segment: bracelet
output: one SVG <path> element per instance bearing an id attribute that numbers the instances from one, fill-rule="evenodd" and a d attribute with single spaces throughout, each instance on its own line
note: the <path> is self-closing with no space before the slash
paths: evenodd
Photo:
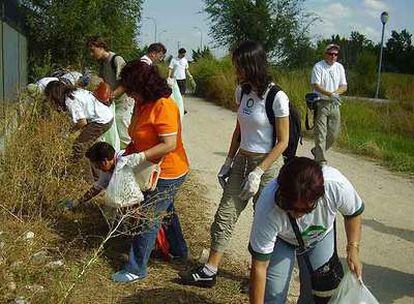
<path id="1" fill-rule="evenodd" d="M 346 248 L 348 252 L 350 248 L 355 248 L 358 252 L 359 250 L 359 242 L 348 242 L 347 246 L 346 247 Z"/>

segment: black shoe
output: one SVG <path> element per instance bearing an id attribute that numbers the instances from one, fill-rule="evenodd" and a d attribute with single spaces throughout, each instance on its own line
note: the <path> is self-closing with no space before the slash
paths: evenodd
<path id="1" fill-rule="evenodd" d="M 180 274 L 181 278 L 181 283 L 185 285 L 191 285 L 200 287 L 211 288 L 215 285 L 216 281 L 216 278 L 217 274 L 210 276 L 204 273 L 203 268 L 205 266 L 201 266 L 195 269 L 194 269 L 182 274 Z"/>
<path id="2" fill-rule="evenodd" d="M 184 110 L 184 115 L 188 113 L 187 110 Z"/>

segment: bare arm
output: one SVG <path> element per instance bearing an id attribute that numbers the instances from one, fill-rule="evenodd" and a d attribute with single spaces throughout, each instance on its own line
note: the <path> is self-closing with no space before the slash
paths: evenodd
<path id="1" fill-rule="evenodd" d="M 238 150 L 240 145 L 240 134 L 241 136 L 240 130 L 240 126 L 238 121 L 237 119 L 236 124 L 235 129 L 234 129 L 230 146 L 228 153 L 228 157 L 233 159 Z"/>
<path id="2" fill-rule="evenodd" d="M 359 258 L 359 245 L 361 237 L 361 226 L 362 216 L 358 215 L 353 217 L 345 217 L 344 221 L 347 238 L 347 262 L 350 269 L 353 272 L 358 276 L 356 277 L 361 277 L 362 273 L 362 265 Z"/>
<path id="3" fill-rule="evenodd" d="M 84 193 L 82 197 L 78 199 L 78 202 L 81 203 L 87 202 L 96 196 L 101 193 L 102 189 L 94 186 L 92 186 L 89 190 Z"/>
<path id="4" fill-rule="evenodd" d="M 76 123 L 76 124 L 71 127 L 70 132 L 76 132 L 76 131 L 81 129 L 85 127 L 87 124 L 87 120 L 85 119 L 79 119 Z"/>
<path id="5" fill-rule="evenodd" d="M 275 131 L 277 135 L 277 142 L 276 144 L 267 156 L 259 166 L 263 171 L 266 171 L 281 155 L 288 146 L 289 138 L 289 117 L 276 118 L 275 125 Z"/>
<path id="6" fill-rule="evenodd" d="M 121 85 L 119 85 L 113 92 L 111 98 L 111 99 L 115 99 L 121 95 L 125 93 L 126 89 Z"/>
<path id="7" fill-rule="evenodd" d="M 169 68 L 168 71 L 168 78 L 171 78 L 172 73 L 173 69 Z"/>
<path id="8" fill-rule="evenodd" d="M 250 289 L 249 298 L 251 304 L 264 304 L 265 289 L 266 279 L 266 274 L 267 268 L 269 264 L 269 261 L 261 261 L 252 259 L 252 266 L 250 274 Z"/>
<path id="9" fill-rule="evenodd" d="M 336 91 L 333 93 L 336 93 L 340 95 L 344 94 L 347 90 L 347 85 L 340 85 Z"/>
<path id="10" fill-rule="evenodd" d="M 150 160 L 156 160 L 161 158 L 170 152 L 176 149 L 177 141 L 177 135 L 170 135 L 168 136 L 160 136 L 160 140 L 161 142 L 153 147 L 149 148 L 149 149 L 144 151 L 145 157 L 145 159 Z"/>
<path id="11" fill-rule="evenodd" d="M 312 84 L 312 87 L 318 92 L 322 94 L 328 96 L 330 96 L 334 93 L 332 92 L 326 91 L 323 87 L 318 84 Z"/>

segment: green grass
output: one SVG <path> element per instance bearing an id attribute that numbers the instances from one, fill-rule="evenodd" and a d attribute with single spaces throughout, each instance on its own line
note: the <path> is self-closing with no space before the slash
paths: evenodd
<path id="1" fill-rule="evenodd" d="M 346 101 L 341 108 L 342 122 L 342 128 L 341 135 L 336 144 L 349 151 L 376 159 L 389 168 L 398 172 L 414 173 L 414 85 L 414 75 L 407 75 L 384 73 L 382 82 L 384 94 L 387 98 L 397 101 L 390 104 L 382 105 L 364 102 Z M 234 100 L 235 78 L 233 68 L 229 59 L 220 60 L 203 59 L 192 65 L 192 70 L 198 85 L 197 94 L 208 99 L 213 102 L 234 111 L 236 107 Z M 304 120 L 306 108 L 304 100 L 304 95 L 311 90 L 309 83 L 310 71 L 304 70 L 286 71 L 270 69 L 273 78 L 283 89 L 288 95 L 290 99 L 301 111 Z M 352 92 L 352 82 L 349 86 Z"/>

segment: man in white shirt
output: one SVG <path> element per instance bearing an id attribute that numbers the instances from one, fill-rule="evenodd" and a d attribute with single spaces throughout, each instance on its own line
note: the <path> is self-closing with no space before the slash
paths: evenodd
<path id="1" fill-rule="evenodd" d="M 161 62 L 164 58 L 167 51 L 166 47 L 163 44 L 159 43 L 153 43 L 148 47 L 146 55 L 143 56 L 139 59 L 149 65 L 155 64 Z"/>
<path id="2" fill-rule="evenodd" d="M 321 99 L 317 104 L 316 108 L 315 129 L 315 146 L 311 151 L 316 161 L 326 163 L 325 153 L 333 144 L 339 134 L 340 126 L 340 108 L 341 101 L 340 96 L 347 91 L 347 82 L 344 67 L 337 61 L 340 48 L 337 44 L 330 44 L 325 49 L 324 60 L 320 61 L 314 65 L 311 78 L 311 83 L 315 93 L 319 95 Z"/>
<path id="3" fill-rule="evenodd" d="M 189 78 L 193 78 L 194 77 L 190 74 L 189 69 L 188 61 L 185 57 L 186 53 L 186 51 L 184 48 L 180 48 L 178 52 L 178 57 L 171 60 L 169 67 L 168 78 L 172 78 L 171 77 L 175 78 L 177 82 L 180 89 L 181 94 L 184 95 L 186 91 L 186 76 L 187 74 Z"/>

